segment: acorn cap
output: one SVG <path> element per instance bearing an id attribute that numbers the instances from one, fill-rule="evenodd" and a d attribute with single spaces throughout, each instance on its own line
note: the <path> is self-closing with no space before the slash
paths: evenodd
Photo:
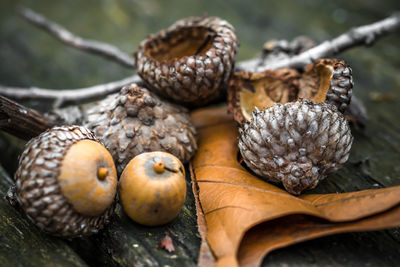
<path id="1" fill-rule="evenodd" d="M 217 17 L 202 16 L 204 17 L 191 17 L 177 21 L 167 29 L 150 36 L 141 42 L 134 56 L 136 60 L 138 74 L 142 77 L 149 89 L 175 102 L 192 106 L 200 106 L 215 100 L 221 95 L 222 89 L 228 85 L 229 78 L 233 70 L 238 43 L 234 28 L 228 22 Z"/>
<path id="2" fill-rule="evenodd" d="M 158 151 L 140 154 L 131 160 L 122 173 L 119 186 L 119 193 L 121 205 L 130 218 L 141 224 L 149 226 L 153 226 L 165 224 L 173 220 L 179 213 L 184 203 L 186 196 L 186 189 L 185 170 L 180 160 L 171 154 L 164 152 Z"/>
<path id="3" fill-rule="evenodd" d="M 343 61 L 331 59 L 321 59 L 307 66 L 304 73 L 300 73 L 296 70 L 287 68 L 275 70 L 267 70 L 260 73 L 256 73 L 245 71 L 234 73 L 231 78 L 230 85 L 228 92 L 228 101 L 229 109 L 236 121 L 240 124 L 251 120 L 251 115 L 255 108 L 262 109 L 270 107 L 276 103 L 283 103 L 293 102 L 300 99 L 307 99 L 316 102 L 325 102 L 336 106 L 340 112 L 344 112 L 349 104 L 351 99 L 353 85 L 351 68 Z"/>
<path id="4" fill-rule="evenodd" d="M 348 123 L 342 114 L 333 105 L 326 103 L 316 103 L 306 100 L 302 100 L 295 102 L 275 105 L 267 109 L 254 111 L 252 120 L 246 123 L 240 128 L 239 147 L 242 157 L 249 168 L 257 174 L 269 181 L 283 184 L 286 190 L 292 194 L 298 195 L 304 190 L 314 188 L 320 180 L 324 179 L 327 174 L 336 170 L 347 161 L 353 140 Z"/>
<path id="5" fill-rule="evenodd" d="M 154 94 L 135 83 L 125 87 L 117 94 L 112 95 L 90 107 L 86 111 L 86 119 L 83 124 L 93 131 L 110 152 L 116 162 L 118 173 L 121 173 L 130 160 L 136 156 L 144 152 L 155 151 L 165 151 L 174 155 L 184 163 L 188 162 L 197 150 L 196 137 L 195 129 L 190 120 L 187 109 L 162 100 Z"/>
<path id="6" fill-rule="evenodd" d="M 93 234 L 102 229 L 109 219 L 115 206 L 117 179 L 115 167 L 111 156 L 90 131 L 80 126 L 63 126 L 53 128 L 43 133 L 29 142 L 19 160 L 19 167 L 15 175 L 16 189 L 16 194 L 18 201 L 28 217 L 41 229 L 53 235 L 64 237 L 73 237 Z"/>

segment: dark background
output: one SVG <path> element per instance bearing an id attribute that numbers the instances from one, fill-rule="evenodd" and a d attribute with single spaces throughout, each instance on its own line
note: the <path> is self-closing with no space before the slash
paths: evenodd
<path id="1" fill-rule="evenodd" d="M 177 20 L 189 16 L 206 14 L 219 16 L 229 21 L 236 28 L 240 44 L 238 61 L 253 57 L 259 53 L 264 42 L 271 39 L 291 39 L 300 35 L 307 35 L 318 43 L 336 36 L 353 27 L 377 21 L 400 9 L 400 1 L 363 0 L 329 1 L 303 0 L 299 1 L 224 1 L 220 0 L 196 1 L 171 0 L 167 1 L 155 0 L 140 1 L 130 0 L 111 1 L 77 0 L 13 1 L 1 0 L 0 8 L 0 84 L 12 86 L 36 86 L 46 88 L 71 88 L 88 86 L 120 79 L 130 75 L 134 72 L 101 58 L 67 47 L 40 30 L 30 25 L 15 14 L 15 8 L 21 5 L 29 7 L 64 26 L 77 35 L 114 44 L 129 53 L 135 51 L 138 43 L 148 35 L 168 26 Z M 314 192 L 345 192 L 363 189 L 400 185 L 400 32 L 379 40 L 373 47 L 358 47 L 338 55 L 352 66 L 355 85 L 353 92 L 362 99 L 368 108 L 369 122 L 365 131 L 353 130 L 355 140 L 349 161 L 344 168 L 320 184 Z M 309 264 L 346 264 L 359 263 L 384 264 L 400 262 L 399 230 L 394 230 L 369 233 L 339 235 L 320 239 L 273 252 L 265 263 L 278 263 L 283 262 L 296 265 Z M 24 143 L 5 134 L 0 134 L 1 164 L 11 175 L 15 169 L 18 155 Z M 32 101 L 26 104 L 42 110 L 46 109 L 46 105 Z M 378 101 L 373 95 L 378 92 L 389 96 L 388 100 Z"/>

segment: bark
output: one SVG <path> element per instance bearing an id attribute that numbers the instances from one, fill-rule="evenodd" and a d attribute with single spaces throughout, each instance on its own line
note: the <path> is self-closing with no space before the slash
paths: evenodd
<path id="1" fill-rule="evenodd" d="M 39 135 L 40 133 L 53 126 L 53 123 L 47 119 L 37 111 L 23 106 L 8 99 L 0 95 L 0 129 L 22 139 L 28 140 L 35 136 Z"/>

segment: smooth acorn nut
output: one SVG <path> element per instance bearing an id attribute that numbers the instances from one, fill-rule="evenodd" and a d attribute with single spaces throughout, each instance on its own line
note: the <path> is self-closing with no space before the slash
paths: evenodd
<path id="1" fill-rule="evenodd" d="M 191 17 L 177 21 L 167 29 L 150 36 L 141 42 L 135 55 L 137 71 L 149 88 L 153 91 L 175 102 L 189 106 L 201 106 L 210 102 L 222 95 L 224 90 L 227 85 L 234 66 L 238 43 L 235 30 L 228 22 L 217 17 L 202 16 L 204 17 Z"/>
<path id="2" fill-rule="evenodd" d="M 119 193 L 120 201 L 125 212 L 131 219 L 141 224 L 148 226 L 154 226 L 166 224 L 174 219 L 180 211 L 184 203 L 186 195 L 186 191 L 185 170 L 180 160 L 171 154 L 164 152 L 147 152 L 139 155 L 132 159 L 122 173 L 119 184 Z"/>
<path id="3" fill-rule="evenodd" d="M 107 223 L 114 209 L 117 187 L 117 178 L 116 169 L 112 157 L 105 147 L 96 139 L 92 132 L 81 126 L 64 126 L 53 128 L 32 139 L 27 145 L 19 160 L 19 167 L 15 175 L 16 189 L 16 196 L 18 201 L 28 217 L 41 229 L 50 234 L 62 237 L 74 237 L 88 235 L 95 233 Z"/>

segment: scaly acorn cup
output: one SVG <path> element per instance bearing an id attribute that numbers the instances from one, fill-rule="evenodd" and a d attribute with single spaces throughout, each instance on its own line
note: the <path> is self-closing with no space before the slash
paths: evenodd
<path id="1" fill-rule="evenodd" d="M 117 166 L 118 173 L 121 173 L 130 160 L 141 153 L 153 151 L 166 151 L 176 156 L 184 163 L 188 162 L 197 150 L 196 135 L 196 131 L 190 120 L 187 109 L 162 100 L 154 94 L 142 87 L 136 84 L 132 84 L 123 88 L 118 94 L 112 95 L 101 101 L 84 109 L 85 117 L 83 124 L 87 127 L 92 130 L 110 152 L 114 159 Z"/>
<path id="2" fill-rule="evenodd" d="M 112 157 L 102 144 L 96 139 L 92 132 L 81 126 L 63 126 L 50 129 L 31 140 L 27 145 L 19 160 L 19 166 L 15 175 L 17 201 L 34 224 L 46 232 L 53 235 L 67 238 L 90 235 L 98 232 L 107 223 L 114 210 L 117 186 L 117 175 Z"/>
<path id="3" fill-rule="evenodd" d="M 120 201 L 124 210 L 129 217 L 140 224 L 151 226 L 163 225 L 173 220 L 179 213 L 184 203 L 186 196 L 186 192 L 185 169 L 177 157 L 165 152 L 150 152 L 141 154 L 131 160 L 122 173 L 119 185 L 119 191 Z"/>
<path id="4" fill-rule="evenodd" d="M 202 16 L 204 17 L 191 17 L 177 21 L 167 29 L 149 37 L 141 42 L 134 56 L 136 60 L 138 74 L 142 77 L 148 87 L 157 93 L 173 101 L 190 106 L 199 106 L 204 105 L 216 99 L 220 96 L 227 85 L 234 66 L 238 43 L 234 28 L 228 22 L 217 17 Z"/>
<path id="5" fill-rule="evenodd" d="M 313 188 L 329 173 L 338 169 L 347 161 L 353 140 L 348 123 L 342 114 L 335 106 L 327 103 L 316 103 L 306 100 L 302 100 L 284 104 L 278 104 L 261 111 L 257 109 L 253 112 L 251 121 L 246 123 L 240 128 L 239 147 L 242 156 L 248 167 L 260 176 L 271 182 L 281 183 L 289 193 L 297 195 L 304 190 Z"/>
<path id="6" fill-rule="evenodd" d="M 164 100 L 142 86 L 135 83 L 122 88 L 120 92 L 109 96 L 104 99 L 94 103 L 54 110 L 46 115 L 50 120 L 55 121 L 59 124 L 81 124 L 94 132 L 97 138 L 102 142 L 112 155 L 117 168 L 119 175 L 131 159 L 141 153 L 153 151 L 163 151 L 171 153 L 180 159 L 184 163 L 188 163 L 197 150 L 196 131 L 190 120 L 187 109 Z"/>
<path id="7" fill-rule="evenodd" d="M 287 68 L 275 70 L 267 70 L 260 73 L 256 73 L 245 71 L 234 73 L 231 78 L 230 85 L 228 92 L 228 99 L 229 109 L 236 121 L 240 124 L 251 120 L 251 115 L 256 107 L 261 110 L 269 107 L 276 103 L 283 103 L 292 102 L 301 99 L 307 99 L 316 102 L 325 102 L 336 106 L 340 112 L 344 113 L 351 100 L 353 84 L 351 68 L 343 61 L 334 59 L 321 59 L 313 63 L 306 66 L 305 72 L 301 73 L 294 69 Z"/>

